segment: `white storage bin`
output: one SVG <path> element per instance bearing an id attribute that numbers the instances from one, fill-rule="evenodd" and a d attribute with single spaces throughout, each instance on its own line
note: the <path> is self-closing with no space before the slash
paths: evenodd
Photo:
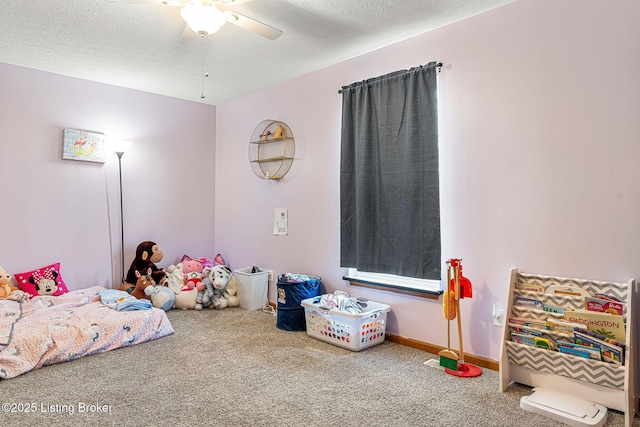
<path id="1" fill-rule="evenodd" d="M 356 314 L 341 311 L 334 309 L 329 310 L 321 308 L 319 304 L 321 297 L 315 297 L 303 300 L 301 304 L 304 308 L 307 334 L 312 337 L 352 351 L 359 351 L 384 342 L 385 338 L 386 319 L 390 306 L 385 304 L 368 301 L 364 312 Z"/>
<path id="2" fill-rule="evenodd" d="M 256 310 L 264 308 L 268 303 L 268 270 L 259 269 L 260 272 L 252 273 L 252 266 L 240 269 L 233 270 L 237 280 L 237 293 L 240 308 L 250 310 Z"/>

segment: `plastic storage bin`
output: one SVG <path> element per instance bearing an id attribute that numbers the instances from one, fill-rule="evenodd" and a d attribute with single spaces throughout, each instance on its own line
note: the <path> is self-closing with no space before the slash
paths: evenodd
<path id="1" fill-rule="evenodd" d="M 260 272 L 252 273 L 252 266 L 245 268 L 234 270 L 237 281 L 237 293 L 240 308 L 251 310 L 256 310 L 264 308 L 268 303 L 268 270 L 259 269 Z"/>
<path id="2" fill-rule="evenodd" d="M 300 281 L 289 281 L 289 275 L 286 274 L 278 276 L 277 291 L 277 320 L 276 324 L 277 328 L 287 331 L 306 331 L 305 314 L 305 310 L 300 303 L 305 299 L 321 295 L 321 278 L 316 276 L 308 275 L 297 275 L 300 276 L 306 276 L 310 280 Z"/>
<path id="3" fill-rule="evenodd" d="M 320 297 L 316 297 L 303 300 L 301 305 L 305 308 L 306 328 L 307 334 L 312 337 L 352 351 L 359 351 L 384 342 L 385 338 L 386 319 L 390 306 L 385 304 L 368 301 L 364 312 L 356 314 L 341 311 L 334 309 L 329 310 L 319 307 Z"/>

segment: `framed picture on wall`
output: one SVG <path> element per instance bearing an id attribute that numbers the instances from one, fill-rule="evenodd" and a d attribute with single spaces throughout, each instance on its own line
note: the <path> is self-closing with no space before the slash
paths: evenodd
<path id="1" fill-rule="evenodd" d="M 65 129 L 63 131 L 62 159 L 67 160 L 72 160 L 101 163 L 105 163 L 105 135 L 81 130 Z"/>

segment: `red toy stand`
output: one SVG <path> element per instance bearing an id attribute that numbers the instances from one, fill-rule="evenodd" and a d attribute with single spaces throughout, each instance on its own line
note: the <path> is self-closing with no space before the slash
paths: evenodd
<path id="1" fill-rule="evenodd" d="M 458 369 L 454 370 L 449 368 L 444 368 L 445 372 L 451 375 L 459 377 L 475 377 L 480 376 L 482 372 L 480 368 L 474 365 L 466 363 L 458 363 Z"/>
<path id="2" fill-rule="evenodd" d="M 451 375 L 461 377 L 476 377 L 482 374 L 480 368 L 464 362 L 464 356 L 462 334 L 462 326 L 460 312 L 460 299 L 472 297 L 472 284 L 467 278 L 462 275 L 462 268 L 461 259 L 452 258 L 448 260 L 447 281 L 449 284 L 449 290 L 444 293 L 443 300 L 443 313 L 448 322 L 447 327 L 447 349 L 439 352 L 440 358 L 440 366 L 444 367 L 445 372 Z M 450 321 L 457 317 L 459 348 L 459 355 L 450 349 L 450 340 L 451 336 Z"/>

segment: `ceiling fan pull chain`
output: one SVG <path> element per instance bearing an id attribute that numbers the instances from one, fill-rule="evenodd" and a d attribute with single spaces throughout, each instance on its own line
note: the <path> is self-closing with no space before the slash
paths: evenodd
<path id="1" fill-rule="evenodd" d="M 202 78 L 201 95 L 201 99 L 205 99 L 204 90 L 204 82 L 205 78 L 209 77 L 209 72 L 208 74 L 206 63 L 207 53 L 208 41 L 206 36 L 205 35 L 201 35 L 201 36 L 203 40 L 202 63 Z"/>

